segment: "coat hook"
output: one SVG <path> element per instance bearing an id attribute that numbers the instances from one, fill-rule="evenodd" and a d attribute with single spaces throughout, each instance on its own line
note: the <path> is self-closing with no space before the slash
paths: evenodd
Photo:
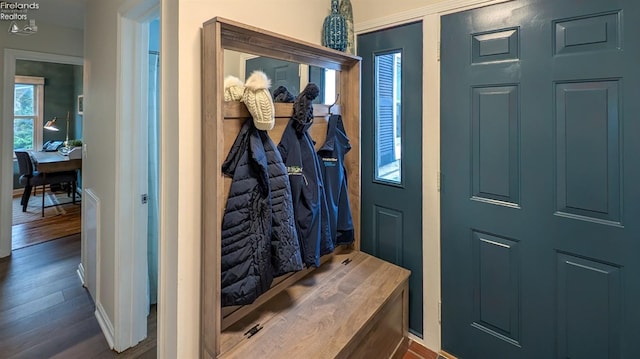
<path id="1" fill-rule="evenodd" d="M 328 111 L 329 115 L 333 115 L 332 111 L 331 111 L 333 107 L 334 106 L 336 105 L 339 99 L 340 94 L 338 94 L 340 93 L 336 94 L 336 98 L 333 104 L 332 104 L 328 107 Z"/>

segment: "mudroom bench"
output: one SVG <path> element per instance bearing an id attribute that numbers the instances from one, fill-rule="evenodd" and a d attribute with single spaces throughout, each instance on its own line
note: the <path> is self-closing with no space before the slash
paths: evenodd
<path id="1" fill-rule="evenodd" d="M 407 330 L 406 316 L 402 314 L 407 310 L 408 282 L 409 271 L 359 251 L 352 251 L 333 256 L 324 264 L 281 292 L 221 333 L 221 358 L 350 358 L 401 358 L 407 350 L 406 334 Z"/>
<path id="2" fill-rule="evenodd" d="M 360 251 L 360 151 L 360 58 L 355 56 L 219 17 L 204 23 L 202 31 L 202 89 L 203 93 L 202 154 L 203 187 L 202 238 L 201 357 L 208 359 L 220 358 L 259 359 L 401 358 L 406 351 L 408 342 L 408 285 L 409 271 Z M 261 57 L 294 63 L 300 80 L 299 90 L 304 87 L 303 80 L 311 80 L 311 74 L 322 74 L 328 83 L 335 83 L 335 94 L 318 104 L 313 104 L 313 120 L 309 132 L 318 147 L 326 141 L 330 115 L 341 115 L 351 148 L 344 158 L 355 242 L 348 246 L 339 246 L 332 254 L 322 257 L 322 265 L 277 278 L 269 290 L 258 297 L 252 304 L 239 307 L 223 307 L 221 300 L 221 227 L 224 210 L 232 179 L 222 176 L 221 167 L 244 122 L 251 118 L 244 104 L 236 101 L 224 101 L 223 78 L 228 75 L 245 76 L 248 61 Z M 293 103 L 275 103 L 275 127 L 267 133 L 274 143 L 278 143 L 293 112 Z"/>

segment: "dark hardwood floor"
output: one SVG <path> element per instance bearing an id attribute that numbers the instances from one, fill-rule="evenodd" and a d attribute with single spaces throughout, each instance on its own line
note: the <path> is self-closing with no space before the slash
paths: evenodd
<path id="1" fill-rule="evenodd" d="M 76 272 L 80 259 L 80 233 L 13 251 L 10 257 L 0 259 L 0 358 L 156 358 L 156 314 L 154 305 L 148 320 L 149 338 L 136 346 L 120 354 L 110 350 L 94 315 L 95 307 L 91 298 L 81 282 Z"/>

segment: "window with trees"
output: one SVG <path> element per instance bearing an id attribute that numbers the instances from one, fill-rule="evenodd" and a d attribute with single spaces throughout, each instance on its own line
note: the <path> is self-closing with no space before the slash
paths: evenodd
<path id="1" fill-rule="evenodd" d="M 43 129 L 44 78 L 40 77 L 22 76 L 16 76 L 14 90 L 14 143 L 13 150 L 42 148 Z"/>

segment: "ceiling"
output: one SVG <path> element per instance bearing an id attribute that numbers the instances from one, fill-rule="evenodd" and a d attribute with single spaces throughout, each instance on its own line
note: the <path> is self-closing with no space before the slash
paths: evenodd
<path id="1" fill-rule="evenodd" d="M 28 13 L 28 19 L 35 19 L 37 24 L 41 22 L 79 29 L 84 29 L 84 18 L 86 3 L 90 0 L 35 0 L 35 2 L 39 4 L 39 8 L 36 10 L 30 10 Z M 31 3 L 31 1 L 18 1 L 22 3 Z"/>

